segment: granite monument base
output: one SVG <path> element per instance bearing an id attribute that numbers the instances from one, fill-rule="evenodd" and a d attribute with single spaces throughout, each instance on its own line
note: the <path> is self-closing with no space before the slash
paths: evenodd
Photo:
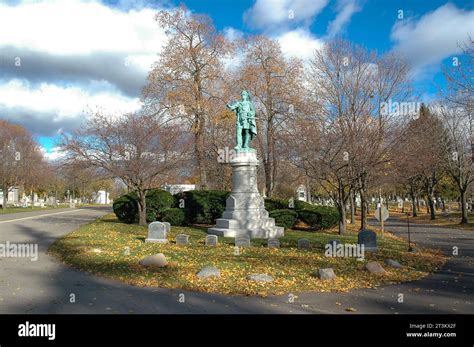
<path id="1" fill-rule="evenodd" d="M 222 217 L 216 221 L 216 226 L 208 229 L 209 234 L 227 237 L 236 237 L 242 235 L 248 235 L 252 238 L 268 239 L 269 238 L 278 238 L 284 236 L 284 228 L 275 225 L 275 219 L 269 217 L 269 213 L 265 209 L 264 204 L 264 200 L 260 195 L 257 188 L 257 170 L 258 162 L 255 150 L 251 149 L 246 151 L 237 151 L 230 162 L 232 169 L 232 191 L 226 202 L 226 208 Z"/>

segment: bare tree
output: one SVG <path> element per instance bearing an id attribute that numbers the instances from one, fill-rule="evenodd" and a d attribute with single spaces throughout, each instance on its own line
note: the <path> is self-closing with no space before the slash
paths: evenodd
<path id="1" fill-rule="evenodd" d="M 187 155 L 188 141 L 181 131 L 179 126 L 156 115 L 143 115 L 131 113 L 115 117 L 96 112 L 89 120 L 85 128 L 70 135 L 64 135 L 62 149 L 66 155 L 65 161 L 85 167 L 92 167 L 103 170 L 110 178 L 120 178 L 129 189 L 137 194 L 139 211 L 139 225 L 146 225 L 146 192 L 151 189 L 165 182 L 170 174 L 179 174 L 179 171 L 189 159 Z"/>
<path id="2" fill-rule="evenodd" d="M 463 56 L 455 59 L 450 68 L 444 70 L 444 75 L 446 82 L 446 89 L 442 91 L 441 102 L 437 105 L 436 110 L 444 124 L 445 130 L 444 143 L 443 141 L 446 168 L 456 183 L 460 194 L 461 207 L 462 213 L 461 224 L 468 224 L 468 219 L 466 199 L 466 192 L 474 178 L 473 166 L 474 154 L 474 126 L 473 119 L 474 97 L 474 81 L 472 77 L 474 69 L 474 42 L 470 37 L 467 42 L 462 46 L 463 52 Z"/>
<path id="3" fill-rule="evenodd" d="M 460 106 L 454 106 L 448 103 L 437 104 L 436 110 L 444 124 L 445 134 L 442 139 L 444 159 L 446 169 L 456 183 L 460 196 L 462 215 L 460 224 L 468 224 L 467 204 L 466 193 L 474 178 L 473 151 L 474 127 L 472 112 Z"/>
<path id="4" fill-rule="evenodd" d="M 6 208 L 8 193 L 14 188 L 34 182 L 37 173 L 35 169 L 42 163 L 43 158 L 38 146 L 28 131 L 21 126 L 10 123 L 6 121 L 0 120 L 0 184 L 3 194 L 2 208 Z"/>
<path id="5" fill-rule="evenodd" d="M 361 229 L 365 229 L 367 225 L 368 190 L 375 176 L 382 174 L 390 160 L 390 155 L 400 138 L 403 120 L 398 113 L 385 110 L 381 106 L 393 99 L 406 102 L 411 90 L 408 75 L 408 68 L 401 58 L 393 54 L 378 56 L 376 52 L 369 52 L 364 48 L 339 39 L 327 43 L 321 50 L 316 51 L 311 62 L 310 78 L 309 82 L 313 95 L 321 106 L 325 127 L 330 135 L 330 142 L 335 137 L 340 139 L 339 156 L 344 155 L 347 159 L 347 169 L 337 168 L 338 175 L 336 181 L 348 176 L 346 172 L 350 172 L 350 180 L 341 186 L 335 185 L 342 192 L 342 187 L 354 185 L 359 192 L 361 199 Z M 328 155 L 327 160 L 334 160 Z M 334 165 L 328 162 L 326 166 Z"/>
<path id="6" fill-rule="evenodd" d="M 161 52 L 148 77 L 148 83 L 143 92 L 143 98 L 147 106 L 152 109 L 158 105 L 159 110 L 166 108 L 169 115 L 185 120 L 194 134 L 194 151 L 199 179 L 199 187 L 204 190 L 208 185 L 205 157 L 206 143 L 206 130 L 210 115 L 214 98 L 219 98 L 219 85 L 223 83 L 223 66 L 222 59 L 232 50 L 232 46 L 215 29 L 210 18 L 203 15 L 189 14 L 186 7 L 182 6 L 174 12 L 164 11 L 159 12 L 155 18 L 161 28 L 165 28 L 169 41 Z"/>
<path id="7" fill-rule="evenodd" d="M 393 177 L 392 184 L 400 183 L 404 184 L 412 200 L 413 217 L 417 215 L 417 200 L 424 194 L 427 198 L 431 219 L 435 219 L 435 189 L 443 169 L 443 160 L 442 155 L 443 151 L 441 138 L 443 137 L 444 131 L 443 125 L 437 117 L 431 114 L 429 108 L 422 104 L 419 111 L 419 115 L 411 120 L 406 127 L 399 145 L 392 155 L 393 161 Z"/>
<path id="8" fill-rule="evenodd" d="M 245 58 L 242 69 L 238 71 L 238 84 L 240 88 L 248 90 L 254 99 L 257 111 L 259 132 L 257 137 L 263 159 L 263 164 L 265 180 L 265 194 L 271 198 L 274 190 L 280 156 L 279 148 L 282 144 L 279 138 L 292 124 L 295 114 L 302 111 L 304 107 L 301 97 L 303 88 L 303 69 L 302 62 L 297 59 L 288 59 L 284 57 L 278 42 L 263 36 L 256 36 L 248 39 L 245 43 Z"/>

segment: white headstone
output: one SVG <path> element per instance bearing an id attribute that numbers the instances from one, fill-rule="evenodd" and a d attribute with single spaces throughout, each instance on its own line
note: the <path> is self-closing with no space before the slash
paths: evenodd
<path id="1" fill-rule="evenodd" d="M 207 235 L 205 239 L 205 242 L 206 246 L 217 246 L 218 242 L 218 237 L 215 235 Z"/>
<path id="2" fill-rule="evenodd" d="M 235 237 L 235 246 L 242 247 L 249 247 L 250 245 L 250 237 L 247 235 L 240 235 Z"/>
<path id="3" fill-rule="evenodd" d="M 170 232 L 171 228 L 171 224 L 168 222 L 162 222 L 166 227 L 166 232 Z"/>
<path id="4" fill-rule="evenodd" d="M 189 243 L 189 235 L 183 234 L 177 234 L 175 240 L 177 245 L 185 245 Z"/>
<path id="5" fill-rule="evenodd" d="M 167 237 L 166 225 L 160 222 L 152 222 L 148 227 L 148 236 L 145 242 L 151 242 L 166 243 L 168 242 Z"/>
<path id="6" fill-rule="evenodd" d="M 306 239 L 299 239 L 297 242 L 298 245 L 298 249 L 309 249 L 310 247 L 310 241 Z"/>
<path id="7" fill-rule="evenodd" d="M 279 239 L 268 239 L 268 240 L 267 244 L 268 248 L 280 248 L 280 243 Z"/>

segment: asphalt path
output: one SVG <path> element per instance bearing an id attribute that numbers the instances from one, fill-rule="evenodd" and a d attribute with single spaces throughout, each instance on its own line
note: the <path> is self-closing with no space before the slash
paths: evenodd
<path id="1" fill-rule="evenodd" d="M 35 211 L 0 215 L 0 243 L 38 244 L 38 258 L 35 262 L 28 258 L 0 257 L 0 313 L 191 313 L 343 313 L 347 314 L 368 313 L 474 313 L 474 275 L 473 271 L 474 257 L 474 232 L 421 225 L 411 225 L 412 240 L 421 246 L 427 246 L 440 249 L 451 257 L 442 270 L 421 280 L 394 285 L 381 286 L 374 289 L 359 289 L 344 293 L 292 293 L 264 298 L 243 296 L 230 296 L 157 288 L 141 288 L 78 271 L 63 264 L 45 252 L 56 239 L 69 233 L 81 225 L 88 223 L 105 214 L 111 212 L 110 207 L 93 207 L 91 208 Z M 406 223 L 402 220 L 387 220 L 386 228 L 401 236 L 406 237 Z M 452 256 L 453 247 L 458 247 L 458 256 Z M 399 294 L 403 294 L 403 303 L 398 302 Z"/>

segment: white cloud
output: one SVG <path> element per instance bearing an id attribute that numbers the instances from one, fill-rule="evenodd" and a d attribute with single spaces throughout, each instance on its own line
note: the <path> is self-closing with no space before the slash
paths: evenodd
<path id="1" fill-rule="evenodd" d="M 333 21 L 328 24 L 327 35 L 330 38 L 335 36 L 348 24 L 354 13 L 355 13 L 361 10 L 361 7 L 357 0 L 338 0 L 336 8 L 338 13 Z"/>
<path id="2" fill-rule="evenodd" d="M 317 38 L 312 35 L 308 30 L 304 29 L 298 29 L 291 31 L 289 31 L 277 37 L 276 38 L 280 44 L 283 54 L 288 57 L 296 57 L 307 61 L 313 57 L 314 51 L 319 49 L 323 46 L 323 42 Z"/>
<path id="3" fill-rule="evenodd" d="M 312 21 L 324 8 L 327 4 L 329 0 L 257 0 L 253 6 L 244 13 L 244 20 L 250 27 L 261 29 L 277 28 L 281 26 L 288 26 L 293 23 L 299 23 L 303 22 L 308 23 Z"/>
<path id="4" fill-rule="evenodd" d="M 474 10 L 470 11 L 460 9 L 449 3 L 440 7 L 434 11 L 426 14 L 417 20 L 413 19 L 406 19 L 400 20 L 392 27 L 391 36 L 391 40 L 395 42 L 394 50 L 404 55 L 409 63 L 412 64 L 413 74 L 418 74 L 427 68 L 440 63 L 443 59 L 461 52 L 459 45 L 467 40 L 469 34 L 474 38 Z"/>
<path id="5" fill-rule="evenodd" d="M 230 41 L 233 41 L 241 39 L 244 37 L 244 33 L 241 31 L 232 27 L 225 27 L 223 31 L 224 37 Z"/>
<path id="6" fill-rule="evenodd" d="M 59 159 L 64 158 L 64 152 L 61 152 L 59 147 L 54 147 L 48 150 L 44 147 L 40 147 L 41 153 L 42 151 L 43 156 L 46 160 L 50 162 L 55 161 Z"/>
<path id="7" fill-rule="evenodd" d="M 223 60 L 224 68 L 230 71 L 235 70 L 240 66 L 244 59 L 245 54 L 241 49 L 237 49 L 232 56 L 225 57 Z M 227 27 L 223 29 L 223 34 L 226 39 L 232 42 L 236 42 L 236 41 L 244 38 L 244 33 L 241 31 L 232 27 Z"/>
<path id="8" fill-rule="evenodd" d="M 75 86 L 63 87 L 46 83 L 42 83 L 37 86 L 31 86 L 28 82 L 23 80 L 14 79 L 0 85 L 0 110 L 7 109 L 21 109 L 34 113 L 47 114 L 51 115 L 51 119 L 45 120 L 51 122 L 61 122 L 68 118 L 72 118 L 81 117 L 84 111 L 91 109 L 102 108 L 111 112 L 130 112 L 139 109 L 141 101 L 137 98 L 128 98 L 112 92 L 102 91 L 92 94 L 85 90 Z"/>
<path id="9" fill-rule="evenodd" d="M 97 53 L 128 53 L 130 58 L 142 63 L 148 68 L 149 61 L 143 57 L 154 58 L 166 40 L 165 32 L 160 29 L 153 19 L 156 9 L 144 8 L 137 10 L 131 9 L 126 12 L 108 7 L 100 3 L 91 1 L 72 0 L 50 1 L 45 1 L 25 2 L 12 6 L 0 3 L 0 46 L 9 46 L 57 55 L 87 55 Z"/>
<path id="10" fill-rule="evenodd" d="M 0 114 L 2 118 L 24 125 L 35 134 L 51 135 L 61 128 L 69 130 L 80 125 L 85 110 L 100 108 L 112 113 L 130 112 L 139 108 L 139 96 L 141 88 L 146 82 L 146 75 L 167 40 L 165 33 L 153 19 L 158 9 L 156 5 L 148 5 L 143 1 L 134 4 L 129 0 L 122 1 L 114 8 L 95 0 L 47 0 L 21 1 L 14 4 L 5 4 L 0 1 L 0 49 L 4 57 L 0 80 Z M 15 56 L 21 59 L 21 66 L 14 66 Z"/>

